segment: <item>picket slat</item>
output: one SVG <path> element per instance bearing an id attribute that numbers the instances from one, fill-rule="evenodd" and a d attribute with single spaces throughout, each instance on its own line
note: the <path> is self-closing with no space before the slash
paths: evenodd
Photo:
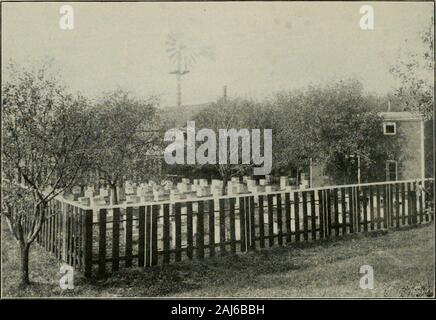
<path id="1" fill-rule="evenodd" d="M 396 198 L 395 200 L 396 192 L 396 184 L 394 184 L 390 186 L 390 195 L 391 199 L 390 203 L 391 207 L 390 219 L 390 226 L 392 227 L 396 227 L 396 221 L 395 223 L 396 217 Z"/>
<path id="2" fill-rule="evenodd" d="M 395 186 L 395 222 L 396 228 L 400 228 L 400 209 L 399 190 L 399 186 L 397 183 Z"/>
<path id="3" fill-rule="evenodd" d="M 231 252 L 232 254 L 236 254 L 236 233 L 235 214 L 235 205 L 236 199 L 234 198 L 230 198 L 229 201 L 229 208 L 230 228 L 230 232 Z"/>
<path id="4" fill-rule="evenodd" d="M 245 252 L 247 251 L 246 238 L 246 216 L 245 197 L 240 197 L 239 200 L 239 207 L 240 235 L 240 250 L 241 252 Z"/>
<path id="5" fill-rule="evenodd" d="M 249 197 L 249 210 L 250 230 L 250 249 L 255 250 L 256 248 L 256 236 L 255 229 L 256 231 L 255 218 L 255 207 L 254 196 L 250 196 L 252 197 Z"/>
<path id="6" fill-rule="evenodd" d="M 181 205 L 180 203 L 176 203 L 174 207 L 175 221 L 175 261 L 181 261 L 182 255 L 182 228 L 181 209 Z"/>
<path id="7" fill-rule="evenodd" d="M 338 189 L 335 188 L 333 191 L 333 196 L 334 206 L 333 204 L 334 210 L 335 229 L 335 236 L 339 236 L 340 232 L 339 217 L 339 204 L 338 193 Z"/>
<path id="8" fill-rule="evenodd" d="M 345 235 L 347 232 L 347 212 L 346 193 L 346 188 L 342 188 L 340 189 L 341 193 L 341 215 L 342 221 L 341 225 L 342 229 L 342 235 Z"/>
<path id="9" fill-rule="evenodd" d="M 83 243 L 84 259 L 83 263 L 84 265 L 84 271 L 85 277 L 92 277 L 92 259 L 93 237 L 93 210 L 85 210 L 84 224 Z"/>
<path id="10" fill-rule="evenodd" d="M 152 241 L 151 231 L 152 221 L 152 205 L 151 207 L 150 205 L 146 207 L 145 228 L 145 266 L 151 266 L 151 261 Z"/>
<path id="11" fill-rule="evenodd" d="M 225 199 L 220 199 L 219 202 L 219 223 L 220 243 L 220 251 L 221 255 L 225 255 L 226 251 L 226 247 L 225 243 L 226 239 L 226 232 L 225 209 L 226 202 Z"/>
<path id="12" fill-rule="evenodd" d="M 150 254 L 151 256 L 150 263 L 153 267 L 154 266 L 158 264 L 158 223 L 160 207 L 159 205 L 152 205 L 151 220 L 151 250 Z"/>
<path id="13" fill-rule="evenodd" d="M 73 263 L 73 218 L 72 211 L 73 207 L 70 205 L 68 205 L 67 217 L 68 217 L 68 262 L 71 266 Z M 47 237 L 49 234 L 48 232 Z M 49 233 L 49 228 L 48 231 Z"/>
<path id="14" fill-rule="evenodd" d="M 250 204 L 249 197 L 244 197 L 244 203 L 245 207 L 244 209 L 245 229 L 245 237 L 246 247 L 246 251 L 250 250 L 250 208 Z"/>
<path id="15" fill-rule="evenodd" d="M 163 240 L 163 263 L 168 264 L 170 261 L 170 223 L 169 208 L 169 204 L 164 204 L 163 207 L 163 236 L 162 234 Z"/>
<path id="16" fill-rule="evenodd" d="M 112 232 L 112 271 L 115 271 L 114 272 L 119 270 L 119 265 L 120 243 L 120 209 L 118 208 L 114 208 L 113 211 Z"/>
<path id="17" fill-rule="evenodd" d="M 331 190 L 327 189 L 329 190 L 326 190 L 326 204 L 327 222 L 327 233 L 329 237 L 332 235 L 332 213 L 331 194 Z"/>
<path id="18" fill-rule="evenodd" d="M 406 190 L 404 182 L 401 186 L 401 198 L 402 204 L 401 211 L 402 225 L 404 226 L 406 223 Z"/>
<path id="19" fill-rule="evenodd" d="M 76 217 L 78 209 L 77 207 L 73 207 L 72 214 L 72 260 L 72 265 L 73 269 L 76 269 L 77 259 L 77 250 L 76 252 L 77 244 L 77 236 L 76 221 Z M 51 224 L 53 224 L 53 221 L 51 221 Z M 52 231 L 51 233 L 53 233 L 53 228 Z"/>
<path id="20" fill-rule="evenodd" d="M 99 229 L 99 237 L 98 258 L 98 275 L 103 277 L 106 273 L 106 228 L 107 210 L 105 209 L 100 209 L 99 212 L 99 219 L 98 223 Z"/>
<path id="21" fill-rule="evenodd" d="M 277 217 L 277 221 L 278 239 L 278 243 L 279 245 L 283 245 L 283 235 L 282 216 L 282 201 L 281 194 L 277 194 L 276 198 L 277 204 L 276 211 Z"/>
<path id="22" fill-rule="evenodd" d="M 56 255 L 59 260 L 63 259 L 62 258 L 62 217 L 61 213 L 59 209 L 59 201 L 55 201 L 55 206 L 57 221 L 57 240 L 56 238 L 57 253 Z M 82 222 L 82 227 L 83 225 L 83 220 Z"/>
<path id="23" fill-rule="evenodd" d="M 208 207 L 209 227 L 209 243 L 208 241 L 209 247 L 209 256 L 211 257 L 215 256 L 215 219 L 214 204 L 214 200 L 209 200 L 208 203 Z"/>
<path id="24" fill-rule="evenodd" d="M 423 196 L 422 187 L 420 183 L 418 189 L 419 190 L 418 201 L 419 219 L 419 223 L 422 223 L 424 220 L 424 211 Z"/>
<path id="25" fill-rule="evenodd" d="M 354 213 L 355 209 L 354 204 L 354 192 L 352 187 L 349 187 L 348 190 L 349 217 L 349 222 L 350 226 L 349 227 L 350 233 L 354 233 L 355 232 L 354 223 Z"/>
<path id="26" fill-rule="evenodd" d="M 145 206 L 140 206 L 139 209 L 138 220 L 139 218 L 138 225 L 138 265 L 139 267 L 143 267 L 145 262 L 145 223 L 146 222 L 145 217 Z"/>
<path id="27" fill-rule="evenodd" d="M 193 206 L 192 202 L 188 202 L 186 205 L 186 209 L 187 213 L 186 217 L 187 233 L 187 257 L 190 259 L 194 258 L 193 257 L 193 216 L 192 214 L 193 210 Z"/>
<path id="28" fill-rule="evenodd" d="M 204 257 L 204 201 L 198 201 L 197 204 L 198 204 L 197 219 L 197 228 L 196 247 L 196 254 L 198 259 L 203 259 Z"/>
<path id="29" fill-rule="evenodd" d="M 381 228 L 381 193 L 380 191 L 381 187 L 379 186 L 377 186 L 376 193 L 376 201 L 377 209 L 376 213 L 377 225 L 377 230 L 380 230 Z"/>
<path id="30" fill-rule="evenodd" d="M 364 231 L 367 232 L 368 230 L 368 218 L 367 197 L 367 188 L 363 186 L 362 191 L 363 195 L 362 196 L 363 202 L 362 200 L 363 210 L 363 223 Z"/>
<path id="31" fill-rule="evenodd" d="M 264 220 L 264 197 L 261 195 L 259 195 L 258 200 L 259 206 L 258 210 L 259 230 L 259 244 L 260 248 L 265 248 L 265 239 Z M 289 231 L 289 235 L 290 237 L 290 233 Z"/>
<path id="32" fill-rule="evenodd" d="M 388 191 L 386 186 L 385 185 L 382 189 L 383 195 L 383 228 L 387 229 L 388 227 L 388 223 L 389 205 L 389 200 L 387 199 L 388 195 Z"/>
<path id="33" fill-rule="evenodd" d="M 125 267 L 130 267 L 132 266 L 132 262 L 133 232 L 133 208 L 131 207 L 127 207 L 126 210 L 126 226 L 125 235 L 126 239 L 125 252 Z"/>
<path id="34" fill-rule="evenodd" d="M 324 223 L 324 216 L 325 212 L 324 207 L 324 190 L 318 190 L 318 202 L 319 222 L 319 238 L 322 239 L 325 237 L 325 231 L 324 233 L 325 228 Z"/>
<path id="35" fill-rule="evenodd" d="M 305 241 L 308 241 L 308 219 L 307 200 L 307 192 L 303 191 L 302 193 L 302 197 L 303 215 L 303 236 Z"/>
<path id="36" fill-rule="evenodd" d="M 83 232 L 83 227 L 82 229 L 83 223 L 83 209 L 79 208 L 78 213 L 78 221 L 76 222 L 78 230 L 77 239 L 78 243 L 77 248 L 78 255 L 77 262 L 77 268 L 82 271 L 82 260 L 83 252 L 82 248 Z M 57 219 L 60 216 L 56 215 Z"/>
<path id="37" fill-rule="evenodd" d="M 299 210 L 299 196 L 298 192 L 294 192 L 294 223 L 295 241 L 298 242 L 300 241 L 300 229 Z"/>
<path id="38" fill-rule="evenodd" d="M 315 197 L 315 193 L 312 189 L 312 191 L 310 191 L 310 202 L 311 220 L 311 238 L 312 240 L 316 240 L 316 214 L 315 201 L 316 201 Z"/>
<path id="39" fill-rule="evenodd" d="M 375 226 L 374 221 L 374 191 L 372 186 L 370 186 L 369 189 L 369 196 L 370 214 L 370 230 L 374 230 Z"/>
<path id="40" fill-rule="evenodd" d="M 286 234 L 286 243 L 291 243 L 291 208 L 290 193 L 286 192 L 288 193 L 285 193 L 285 216 Z"/>
<path id="41" fill-rule="evenodd" d="M 274 210 L 273 205 L 273 195 L 269 195 L 267 196 L 268 212 L 268 233 L 269 245 L 271 248 L 274 244 L 274 221 L 273 214 Z"/>

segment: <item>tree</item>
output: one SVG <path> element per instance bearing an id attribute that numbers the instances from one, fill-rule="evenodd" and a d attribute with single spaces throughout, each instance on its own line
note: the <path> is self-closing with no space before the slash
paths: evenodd
<path id="1" fill-rule="evenodd" d="M 132 97 L 130 93 L 122 90 L 117 90 L 106 95 L 93 107 L 94 118 L 93 122 L 95 130 L 97 147 L 93 157 L 93 169 L 98 171 L 101 179 L 107 182 L 111 190 L 113 204 L 118 204 L 118 187 L 125 179 L 140 180 L 154 176 L 159 173 L 148 166 L 161 154 L 160 141 L 162 141 L 160 126 L 156 112 L 157 101 L 154 97 L 147 100 L 142 100 Z"/>
<path id="2" fill-rule="evenodd" d="M 317 144 L 319 140 L 317 129 L 313 124 L 306 93 L 303 91 L 292 91 L 290 92 L 280 92 L 276 94 L 269 103 L 274 110 L 270 113 L 272 119 L 271 124 L 273 131 L 273 139 L 274 151 L 273 158 L 274 170 L 278 172 L 285 170 L 293 169 L 297 171 L 297 174 L 305 168 L 309 158 L 317 156 Z"/>
<path id="3" fill-rule="evenodd" d="M 383 120 L 371 104 L 372 98 L 364 93 L 360 82 L 353 80 L 347 80 L 331 84 L 324 87 L 310 87 L 305 91 L 277 95 L 275 102 L 281 120 L 276 130 L 274 142 L 276 153 L 277 165 L 282 166 L 288 163 L 297 168 L 306 163 L 309 158 L 324 165 L 330 177 L 337 183 L 346 183 L 355 182 L 357 165 L 350 158 L 360 157 L 363 180 L 375 180 L 380 171 L 375 170 L 374 166 L 390 158 L 394 157 L 398 149 L 395 143 L 385 137 L 381 128 Z"/>
<path id="4" fill-rule="evenodd" d="M 219 129 L 227 130 L 232 129 L 240 130 L 245 128 L 248 129 L 263 129 L 257 125 L 256 119 L 260 114 L 260 106 L 253 101 L 238 99 L 220 99 L 216 102 L 213 102 L 207 107 L 201 110 L 194 118 L 197 128 L 206 128 L 214 130 L 218 137 Z M 223 180 L 223 194 L 229 179 L 233 176 L 238 176 L 246 173 L 253 167 L 252 163 L 246 164 L 242 163 L 241 151 L 242 145 L 240 142 L 237 147 L 233 148 L 227 142 L 227 163 L 219 163 L 219 161 L 214 165 L 207 164 L 200 167 L 201 172 L 213 168 Z M 239 164 L 230 163 L 231 155 L 238 153 Z M 219 145 L 217 142 L 217 148 L 216 155 L 224 151 L 219 149 Z"/>
<path id="5" fill-rule="evenodd" d="M 432 17 L 431 22 L 425 31 L 420 34 L 423 45 L 423 51 L 408 52 L 406 56 L 400 59 L 396 65 L 391 67 L 391 71 L 400 81 L 400 87 L 395 92 L 407 109 L 418 113 L 422 115 L 427 119 L 432 119 L 433 115 L 433 95 L 434 85 L 433 81 L 434 65 L 434 37 L 433 33 L 434 21 L 434 17 Z"/>
<path id="6" fill-rule="evenodd" d="M 7 68 L 8 77 L 2 88 L 2 212 L 6 218 L 13 235 L 20 245 L 21 255 L 21 285 L 29 285 L 29 251 L 43 224 L 52 213 L 47 211 L 47 203 L 73 185 L 78 175 L 88 162 L 90 142 L 89 125 L 86 106 L 88 102 L 82 97 L 69 94 L 58 78 L 52 74 L 50 63 L 44 62 L 41 66 L 33 68 L 25 68 L 12 63 Z"/>

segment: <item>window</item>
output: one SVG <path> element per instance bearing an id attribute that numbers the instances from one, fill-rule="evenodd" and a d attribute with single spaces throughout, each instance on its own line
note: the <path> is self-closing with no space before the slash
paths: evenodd
<path id="1" fill-rule="evenodd" d="M 396 133 L 396 123 L 394 122 L 387 122 L 383 123 L 383 130 L 385 135 L 395 135 Z"/>
<path id="2" fill-rule="evenodd" d="M 389 181 L 397 181 L 398 172 L 397 167 L 397 161 L 393 160 L 387 160 L 386 163 L 386 180 Z"/>

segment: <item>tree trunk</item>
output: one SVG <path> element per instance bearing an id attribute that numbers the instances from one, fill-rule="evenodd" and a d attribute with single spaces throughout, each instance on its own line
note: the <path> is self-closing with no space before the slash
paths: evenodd
<path id="1" fill-rule="evenodd" d="M 20 244 L 21 258 L 21 286 L 26 286 L 30 284 L 29 277 L 29 254 L 30 244 L 22 244 L 21 246 Z"/>
<path id="2" fill-rule="evenodd" d="M 118 203 L 118 198 L 117 187 L 116 183 L 109 185 L 111 186 L 112 196 L 112 203 L 113 205 L 117 205 Z"/>
<path id="3" fill-rule="evenodd" d="M 226 193 L 226 189 L 228 182 L 228 180 L 227 175 L 225 175 L 221 178 L 223 178 L 222 190 L 222 194 L 225 195 Z"/>

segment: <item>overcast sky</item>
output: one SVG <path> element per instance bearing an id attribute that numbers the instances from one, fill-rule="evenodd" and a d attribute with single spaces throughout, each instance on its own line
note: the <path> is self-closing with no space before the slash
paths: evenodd
<path id="1" fill-rule="evenodd" d="M 400 50 L 419 50 L 421 43 L 418 35 L 430 22 L 433 11 L 433 3 L 373 3 L 375 18 L 375 30 L 361 31 L 359 24 L 361 3 L 281 3 L 252 3 L 72 3 L 76 20 L 74 30 L 61 30 L 59 26 L 59 9 L 62 3 L 3 3 L 2 36 L 2 60 L 15 59 L 18 63 L 34 61 L 45 56 L 54 57 L 64 79 L 71 89 L 93 97 L 104 91 L 122 87 L 142 97 L 152 93 L 161 95 L 164 105 L 176 105 L 176 78 L 168 73 L 176 67 L 168 58 L 165 42 L 169 33 L 184 34 L 186 46 L 194 51 L 199 47 L 207 47 L 215 56 L 200 56 L 183 79 L 183 104 L 191 104 L 211 101 L 221 95 L 223 85 L 227 85 L 229 96 L 262 98 L 278 90 L 286 90 L 348 77 L 355 77 L 361 80 L 368 91 L 386 93 L 395 87 L 396 81 L 389 73 L 389 68 L 397 59 Z"/>

